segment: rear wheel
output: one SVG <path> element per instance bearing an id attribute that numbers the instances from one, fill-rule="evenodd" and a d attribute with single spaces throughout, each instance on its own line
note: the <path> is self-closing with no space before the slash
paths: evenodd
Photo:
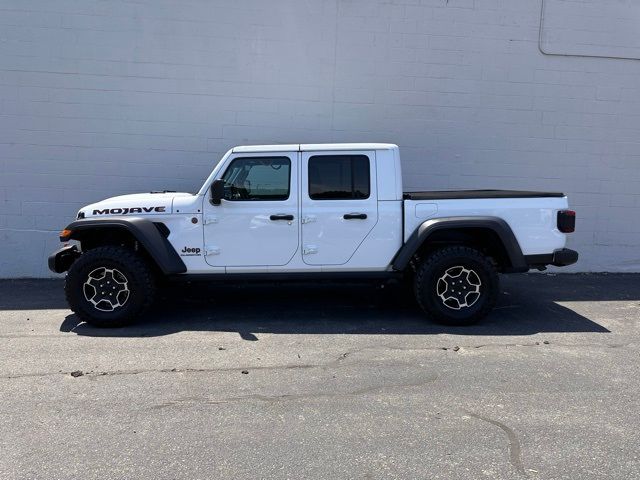
<path id="1" fill-rule="evenodd" d="M 417 301 L 425 313 L 436 322 L 451 325 L 466 325 L 473 324 L 487 315 L 495 305 L 499 290 L 498 273 L 490 258 L 474 248 L 462 246 L 452 246 L 433 252 L 420 263 L 417 269 L 414 282 L 414 289 Z"/>
<path id="2" fill-rule="evenodd" d="M 133 251 L 124 247 L 106 246 L 90 250 L 82 255 L 72 265 L 65 279 L 65 292 L 70 308 L 83 320 L 98 327 L 116 327 L 130 324 L 152 304 L 155 293 L 155 283 L 151 270 L 145 261 Z"/>

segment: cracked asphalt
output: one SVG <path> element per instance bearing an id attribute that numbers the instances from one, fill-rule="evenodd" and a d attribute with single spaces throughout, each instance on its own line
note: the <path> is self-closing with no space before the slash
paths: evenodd
<path id="1" fill-rule="evenodd" d="M 503 278 L 499 308 L 479 326 L 450 328 L 429 323 L 397 289 L 362 286 L 219 286 L 183 285 L 170 292 L 139 324 L 125 329 L 101 330 L 83 324 L 66 308 L 60 280 L 0 281 L 0 479 L 220 479 L 225 478 L 398 479 L 621 479 L 640 478 L 640 274 L 514 275 Z"/>

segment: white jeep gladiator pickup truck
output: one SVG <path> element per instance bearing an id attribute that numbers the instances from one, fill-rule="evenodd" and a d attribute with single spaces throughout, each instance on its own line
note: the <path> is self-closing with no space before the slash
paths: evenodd
<path id="1" fill-rule="evenodd" d="M 198 193 L 155 192 L 114 197 L 82 208 L 76 219 L 59 234 L 62 242 L 74 241 L 49 256 L 49 268 L 56 273 L 66 272 L 65 291 L 70 308 L 83 320 L 98 326 L 122 326 L 137 318 L 152 302 L 160 278 L 213 281 L 350 279 L 401 280 L 411 283 L 419 304 L 430 319 L 450 325 L 470 324 L 485 316 L 493 308 L 499 292 L 498 273 L 525 272 L 532 268 L 544 269 L 546 265 L 565 266 L 577 262 L 578 253 L 565 248 L 566 234 L 575 231 L 575 212 L 568 210 L 567 197 L 561 193 L 498 190 L 403 192 L 399 148 L 391 144 L 298 144 L 235 147 L 224 155 Z"/>

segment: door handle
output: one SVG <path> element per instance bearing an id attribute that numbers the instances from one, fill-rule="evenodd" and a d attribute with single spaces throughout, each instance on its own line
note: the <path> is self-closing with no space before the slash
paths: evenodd
<path id="1" fill-rule="evenodd" d="M 346 214 L 342 217 L 346 220 L 355 219 L 360 219 L 362 220 L 367 219 L 367 215 L 363 213 L 348 213 L 350 214 Z"/>
<path id="2" fill-rule="evenodd" d="M 281 220 L 290 221 L 294 220 L 294 216 L 289 214 L 276 214 L 274 215 L 270 215 L 270 220 L 274 221 Z"/>

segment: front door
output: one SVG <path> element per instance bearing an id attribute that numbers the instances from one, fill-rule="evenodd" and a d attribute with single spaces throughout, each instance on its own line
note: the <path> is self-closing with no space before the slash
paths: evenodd
<path id="1" fill-rule="evenodd" d="M 377 201 L 375 151 L 351 151 L 345 152 L 335 151 L 325 153 L 303 152 L 301 156 L 301 194 L 302 250 L 304 262 L 309 265 L 342 265 L 348 262 L 377 222 L 378 215 Z"/>
<path id="2" fill-rule="evenodd" d="M 225 182 L 225 195 L 220 205 L 212 205 L 207 197 L 204 203 L 204 233 L 206 262 L 211 266 L 242 267 L 287 265 L 298 249 L 299 241 L 298 194 L 298 152 L 269 153 L 265 154 L 236 153 L 228 158 L 220 176 Z"/>

